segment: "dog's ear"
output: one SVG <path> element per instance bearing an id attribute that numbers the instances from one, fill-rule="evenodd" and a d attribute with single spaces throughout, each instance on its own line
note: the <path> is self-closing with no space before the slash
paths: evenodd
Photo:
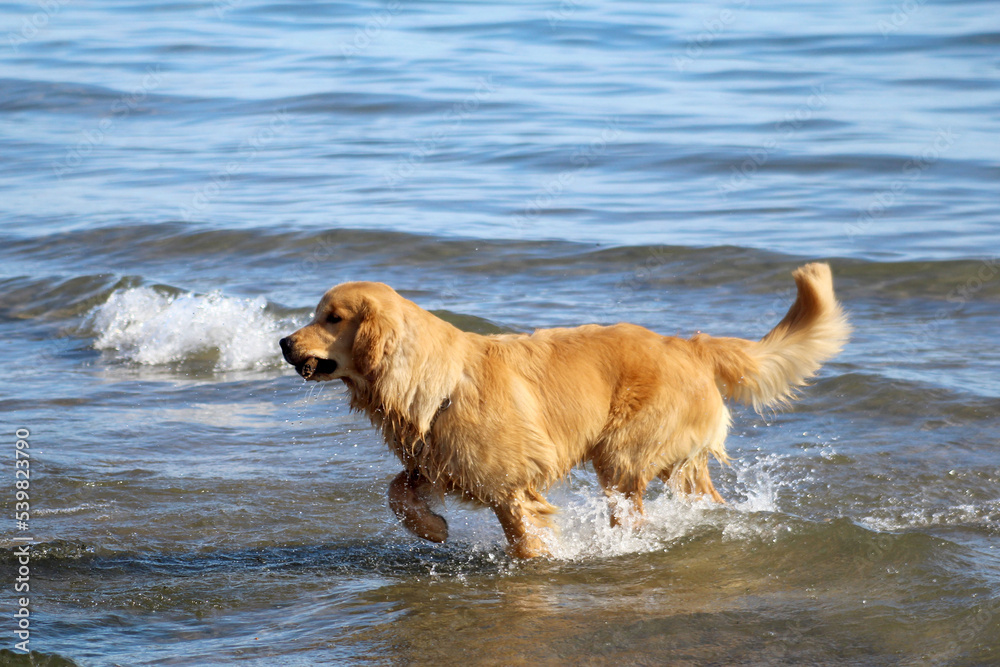
<path id="1" fill-rule="evenodd" d="M 394 352 L 397 345 L 401 323 L 370 300 L 366 299 L 359 312 L 360 320 L 353 344 L 352 355 L 354 366 L 363 375 L 368 376 L 375 375 L 384 362 L 386 357 Z"/>

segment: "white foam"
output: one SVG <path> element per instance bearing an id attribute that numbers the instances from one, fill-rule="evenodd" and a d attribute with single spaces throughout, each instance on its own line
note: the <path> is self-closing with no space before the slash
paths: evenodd
<path id="1" fill-rule="evenodd" d="M 553 555 L 556 559 L 575 560 L 597 557 L 606 557 L 665 550 L 682 538 L 702 526 L 713 525 L 718 521 L 719 510 L 717 504 L 703 500 L 681 500 L 666 492 L 644 503 L 645 516 L 638 525 L 630 525 L 630 519 L 626 513 L 620 526 L 610 527 L 611 507 L 604 495 L 600 494 L 580 494 L 568 502 L 564 500 L 556 517 L 558 533 L 542 536 Z M 625 506 L 619 500 L 619 507 Z"/>
<path id="2" fill-rule="evenodd" d="M 882 532 L 892 532 L 935 527 L 968 527 L 985 528 L 995 532 L 1000 524 L 1000 499 L 971 504 L 960 504 L 948 507 L 932 506 L 919 507 L 903 510 L 898 508 L 883 510 L 877 514 L 864 517 L 862 523 L 874 530 Z"/>
<path id="3" fill-rule="evenodd" d="M 33 510 L 34 516 L 44 516 L 68 514 L 75 514 L 88 511 L 104 509 L 108 507 L 108 503 L 95 504 L 91 503 L 84 503 L 77 506 L 62 508 L 41 508 Z"/>
<path id="4" fill-rule="evenodd" d="M 797 480 L 787 478 L 787 457 L 772 454 L 734 463 L 736 478 L 735 488 L 718 487 L 729 501 L 725 506 L 706 499 L 680 498 L 669 492 L 657 492 L 653 484 L 644 504 L 645 517 L 638 525 L 610 527 L 611 505 L 590 473 L 574 471 L 569 482 L 552 490 L 547 498 L 560 509 L 554 518 L 557 532 L 544 532 L 540 535 L 555 559 L 573 561 L 669 550 L 691 536 L 705 529 L 720 531 L 723 539 L 738 542 L 776 539 L 779 532 L 788 530 L 787 522 L 770 518 L 780 512 L 778 491 L 783 488 L 795 486 Z M 485 543 L 496 539 L 495 531 L 482 530 L 474 536 L 474 541 Z M 619 498 L 618 507 L 626 506 Z"/>
<path id="5" fill-rule="evenodd" d="M 105 303 L 91 311 L 90 322 L 97 336 L 94 345 L 95 349 L 116 351 L 129 361 L 144 365 L 162 365 L 198 358 L 216 356 L 215 369 L 221 371 L 274 367 L 281 365 L 277 342 L 281 336 L 294 328 L 294 323 L 280 320 L 265 312 L 266 302 L 262 297 L 252 298 L 227 297 L 217 291 L 205 295 L 185 294 L 177 296 L 163 294 L 149 287 L 137 287 L 114 292 Z"/>
<path id="6" fill-rule="evenodd" d="M 793 486 L 798 480 L 791 480 L 782 476 L 782 468 L 787 458 L 777 454 L 763 454 L 750 461 L 741 461 L 734 466 L 737 490 L 744 498 L 733 505 L 742 512 L 778 512 L 778 492 L 783 488 Z"/>

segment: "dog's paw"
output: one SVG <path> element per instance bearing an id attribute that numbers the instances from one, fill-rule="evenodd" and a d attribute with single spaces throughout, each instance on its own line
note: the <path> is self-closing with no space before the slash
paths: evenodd
<path id="1" fill-rule="evenodd" d="M 448 536 L 448 525 L 446 520 L 440 515 L 429 511 L 426 515 L 422 515 L 416 523 L 412 525 L 404 521 L 404 525 L 415 534 L 422 538 L 435 543 L 442 543 L 446 541 Z"/>
<path id="2" fill-rule="evenodd" d="M 430 483 L 421 478 L 415 478 L 405 471 L 397 476 L 390 485 L 388 495 L 390 508 L 408 530 L 423 539 L 437 543 L 446 542 L 448 535 L 448 525 L 444 517 L 431 511 L 428 499 L 429 495 L 427 487 Z"/>

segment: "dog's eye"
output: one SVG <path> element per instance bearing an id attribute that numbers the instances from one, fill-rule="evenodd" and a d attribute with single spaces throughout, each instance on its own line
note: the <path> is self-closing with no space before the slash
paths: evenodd
<path id="1" fill-rule="evenodd" d="M 335 324 L 342 321 L 342 317 L 332 313 L 327 316 L 326 321 L 331 324 Z"/>

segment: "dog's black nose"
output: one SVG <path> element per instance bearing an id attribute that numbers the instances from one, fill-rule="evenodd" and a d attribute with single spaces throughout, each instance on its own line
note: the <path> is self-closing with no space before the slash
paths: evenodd
<path id="1" fill-rule="evenodd" d="M 279 340 L 279 344 L 283 353 L 287 354 L 291 343 L 289 337 L 285 337 Z"/>

